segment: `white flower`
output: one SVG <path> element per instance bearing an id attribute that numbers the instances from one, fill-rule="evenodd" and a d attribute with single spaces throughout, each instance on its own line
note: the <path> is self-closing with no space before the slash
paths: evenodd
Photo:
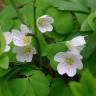
<path id="1" fill-rule="evenodd" d="M 31 32 L 26 25 L 22 24 L 21 23 L 20 31 L 13 29 L 12 32 L 13 42 L 16 46 L 20 46 L 21 47 L 29 45 L 31 42 L 32 37 L 30 36 L 26 36 L 27 34 Z"/>
<path id="2" fill-rule="evenodd" d="M 12 34 L 9 32 L 3 32 L 3 35 L 5 39 L 6 45 L 5 50 L 4 48 L 4 52 L 8 52 L 10 49 L 9 43 L 10 44 L 12 40 Z"/>
<path id="3" fill-rule="evenodd" d="M 14 47 L 13 52 L 16 53 L 16 57 L 17 61 L 24 62 L 31 62 L 33 57 L 33 54 L 37 54 L 36 53 L 35 47 L 34 49 L 31 45 L 27 46 L 21 47 L 16 46 Z"/>
<path id="4" fill-rule="evenodd" d="M 49 32 L 53 30 L 53 26 L 51 25 L 54 21 L 55 20 L 51 17 L 47 15 L 44 15 L 38 18 L 36 24 L 37 22 L 37 26 L 39 30 L 43 33 L 47 32 L 48 30 Z"/>
<path id="5" fill-rule="evenodd" d="M 84 47 L 84 46 L 86 43 L 85 39 L 83 38 L 86 36 L 78 36 L 69 41 L 66 41 L 66 45 L 72 52 L 73 50 L 75 54 L 76 53 L 81 56 L 82 59 L 82 56 L 80 54 L 80 53 Z"/>
<path id="6" fill-rule="evenodd" d="M 80 56 L 71 51 L 66 51 L 68 52 L 60 52 L 55 55 L 54 60 L 60 63 L 58 64 L 57 69 L 58 73 L 62 75 L 66 73 L 69 77 L 74 77 L 72 76 L 76 75 L 77 69 L 79 69 L 79 70 L 83 68 L 83 66 Z"/>

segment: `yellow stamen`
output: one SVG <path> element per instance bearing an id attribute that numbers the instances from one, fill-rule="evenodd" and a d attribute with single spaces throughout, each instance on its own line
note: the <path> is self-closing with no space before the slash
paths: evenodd
<path id="1" fill-rule="evenodd" d="M 73 58 L 71 57 L 66 57 L 66 62 L 68 65 L 72 65 L 74 62 Z"/>

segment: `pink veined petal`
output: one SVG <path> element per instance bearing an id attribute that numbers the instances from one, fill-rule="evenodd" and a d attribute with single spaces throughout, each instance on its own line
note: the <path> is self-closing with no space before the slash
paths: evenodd
<path id="1" fill-rule="evenodd" d="M 74 68 L 70 68 L 72 67 L 65 69 L 67 70 L 66 73 L 69 77 L 74 77 L 76 74 L 76 69 Z"/>
<path id="2" fill-rule="evenodd" d="M 58 53 L 54 56 L 54 60 L 58 62 L 64 62 L 65 55 L 64 57 L 65 53 L 64 52 L 60 52 Z"/>
<path id="3" fill-rule="evenodd" d="M 57 70 L 60 75 L 62 75 L 66 73 L 66 64 L 62 63 L 59 63 L 57 67 Z"/>

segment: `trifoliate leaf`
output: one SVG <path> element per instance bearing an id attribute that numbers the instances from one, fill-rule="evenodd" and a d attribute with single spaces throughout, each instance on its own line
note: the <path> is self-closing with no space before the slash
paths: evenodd
<path id="1" fill-rule="evenodd" d="M 29 76 L 28 74 L 26 78 L 16 78 L 9 80 L 3 80 L 0 84 L 0 96 L 48 96 L 49 92 L 49 82 L 43 73 L 40 71 L 32 70 L 34 71 L 29 72 Z"/>

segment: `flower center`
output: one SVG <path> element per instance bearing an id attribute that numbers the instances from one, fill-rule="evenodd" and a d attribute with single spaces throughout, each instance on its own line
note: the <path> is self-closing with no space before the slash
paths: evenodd
<path id="1" fill-rule="evenodd" d="M 72 57 L 66 57 L 66 63 L 69 65 L 73 65 L 74 61 Z"/>
<path id="2" fill-rule="evenodd" d="M 40 26 L 44 26 L 46 23 L 47 22 L 43 19 L 39 19 L 38 23 Z"/>
<path id="3" fill-rule="evenodd" d="M 31 48 L 29 47 L 24 47 L 24 52 L 25 54 L 29 54 L 31 52 Z"/>
<path id="4" fill-rule="evenodd" d="M 23 43 L 26 44 L 30 44 L 31 42 L 32 37 L 30 36 L 23 36 Z"/>

